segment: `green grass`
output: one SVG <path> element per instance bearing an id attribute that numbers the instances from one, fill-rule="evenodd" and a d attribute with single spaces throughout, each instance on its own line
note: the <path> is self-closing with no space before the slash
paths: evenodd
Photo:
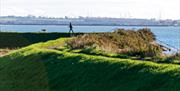
<path id="1" fill-rule="evenodd" d="M 69 33 L 39 33 L 41 32 L 37 33 L 39 32 L 30 33 L 26 33 L 10 32 L 0 32 L 0 49 L 3 48 L 1 49 L 8 48 L 14 48 L 12 49 L 16 48 L 23 47 L 36 43 L 41 42 L 45 42 L 50 40 L 54 40 L 60 38 L 68 37 L 70 36 Z M 73 35 L 79 35 L 83 33 L 81 33 L 76 33 Z"/>
<path id="2" fill-rule="evenodd" d="M 62 51 L 51 49 L 51 47 L 55 47 L 59 46 L 64 45 L 64 41 L 69 40 L 64 38 L 65 39 L 59 39 L 54 41 L 50 41 L 45 43 L 40 43 L 23 48 L 11 53 L 4 57 L 0 58 L 0 90 L 3 91 L 180 91 L 180 66 L 171 64 L 159 64 L 151 62 L 146 62 L 135 60 L 115 58 L 108 57 L 97 55 L 92 55 L 75 53 L 66 51 Z"/>

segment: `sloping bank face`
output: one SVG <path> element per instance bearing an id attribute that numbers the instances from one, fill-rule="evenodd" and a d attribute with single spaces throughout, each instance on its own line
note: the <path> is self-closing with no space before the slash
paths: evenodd
<path id="1" fill-rule="evenodd" d="M 48 49 L 36 48 L 31 47 L 27 47 L 19 50 L 11 54 L 0 59 L 0 87 L 1 91 L 180 91 L 180 66 L 176 65 L 166 64 L 158 64 L 150 62 L 145 62 L 133 60 L 112 58 L 105 57 L 99 56 L 95 56 L 83 54 L 79 54 Z"/>

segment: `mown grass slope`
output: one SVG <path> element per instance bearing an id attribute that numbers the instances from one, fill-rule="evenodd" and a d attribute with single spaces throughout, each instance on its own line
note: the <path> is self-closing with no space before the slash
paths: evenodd
<path id="1" fill-rule="evenodd" d="M 54 50 L 54 47 L 61 45 L 68 39 L 57 39 L 59 40 L 52 41 L 45 43 L 41 43 L 30 46 L 16 51 L 11 53 L 7 56 L 0 58 L 0 90 L 3 91 L 180 91 L 180 66 L 176 65 L 168 64 L 159 64 L 151 62 L 145 62 L 136 60 L 113 58 L 101 56 L 95 56 L 91 55 L 74 53 L 65 51 Z"/>

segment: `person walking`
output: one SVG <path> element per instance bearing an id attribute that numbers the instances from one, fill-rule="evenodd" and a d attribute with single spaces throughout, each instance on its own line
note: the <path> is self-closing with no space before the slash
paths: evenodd
<path id="1" fill-rule="evenodd" d="M 70 21 L 69 28 L 69 33 L 74 33 L 72 23 Z"/>

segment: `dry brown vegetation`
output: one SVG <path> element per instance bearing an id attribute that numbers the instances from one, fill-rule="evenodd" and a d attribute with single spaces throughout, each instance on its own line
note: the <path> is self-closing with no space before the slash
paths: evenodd
<path id="1" fill-rule="evenodd" d="M 80 49 L 91 48 L 101 50 L 105 52 L 108 52 L 122 54 L 126 54 L 134 56 L 138 55 L 143 57 L 147 56 L 151 56 L 151 57 L 160 55 L 162 53 L 162 49 L 155 41 L 155 36 L 150 30 L 145 28 L 146 29 L 141 29 L 137 31 L 131 30 L 129 30 L 119 29 L 111 33 L 94 33 L 82 35 L 74 38 L 70 41 L 67 42 L 67 45 L 72 49 Z"/>

